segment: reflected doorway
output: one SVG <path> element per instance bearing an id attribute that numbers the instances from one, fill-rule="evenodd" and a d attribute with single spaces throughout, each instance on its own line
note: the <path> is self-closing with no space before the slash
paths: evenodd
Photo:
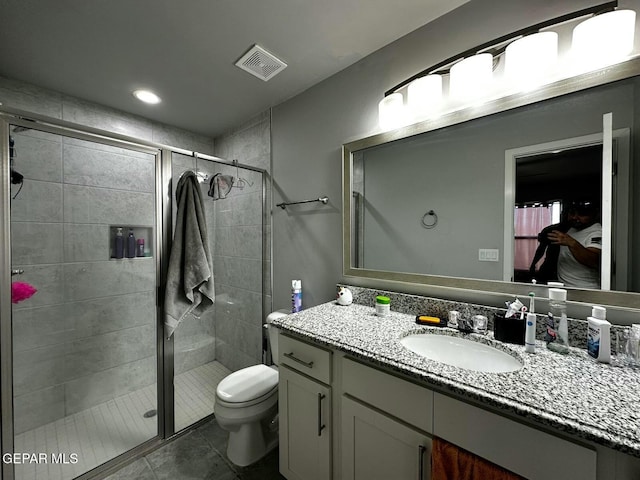
<path id="1" fill-rule="evenodd" d="M 597 211 L 601 212 L 602 184 L 602 144 L 598 144 L 562 150 L 556 150 L 535 155 L 516 158 L 515 172 L 514 247 L 514 266 L 513 277 L 516 282 L 530 283 L 535 279 L 537 284 L 558 280 L 556 270 L 558 247 L 547 244 L 545 228 L 554 225 L 559 225 L 565 220 L 568 206 L 575 202 L 588 201 L 594 204 Z M 595 221 L 601 222 L 599 212 Z"/>

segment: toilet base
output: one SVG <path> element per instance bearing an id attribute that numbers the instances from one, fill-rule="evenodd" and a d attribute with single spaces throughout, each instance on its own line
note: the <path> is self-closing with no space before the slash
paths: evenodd
<path id="1" fill-rule="evenodd" d="M 261 422 L 253 422 L 241 425 L 237 430 L 229 432 L 227 452 L 227 456 L 230 461 L 237 466 L 244 467 L 252 464 L 258 461 L 275 448 L 278 444 L 278 433 L 277 428 L 274 429 L 270 428 L 271 418 Z"/>

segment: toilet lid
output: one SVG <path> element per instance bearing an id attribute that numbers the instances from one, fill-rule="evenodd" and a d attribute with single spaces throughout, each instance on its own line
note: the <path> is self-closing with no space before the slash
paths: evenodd
<path id="1" fill-rule="evenodd" d="M 217 386 L 216 393 L 221 400 L 231 403 L 237 403 L 248 402 L 266 394 L 277 386 L 278 382 L 278 372 L 275 370 L 263 364 L 258 364 L 232 373 L 223 379 Z"/>

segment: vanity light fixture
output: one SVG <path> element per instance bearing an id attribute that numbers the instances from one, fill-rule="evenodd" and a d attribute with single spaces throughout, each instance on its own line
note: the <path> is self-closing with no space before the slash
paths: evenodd
<path id="1" fill-rule="evenodd" d="M 151 91 L 142 89 L 139 89 L 132 92 L 135 97 L 139 100 L 145 103 L 152 104 L 157 104 L 161 102 L 161 98 Z"/>
<path id="2" fill-rule="evenodd" d="M 633 51 L 636 13 L 632 10 L 616 10 L 592 17 L 584 21 L 575 27 L 573 31 L 571 53 L 577 69 L 587 71 L 607 66 L 624 60 Z"/>
<path id="3" fill-rule="evenodd" d="M 405 121 L 405 111 L 403 103 L 403 95 L 400 93 L 392 93 L 379 102 L 378 108 L 379 110 L 379 118 L 380 126 L 384 129 L 391 129 L 403 124 Z"/>
<path id="4" fill-rule="evenodd" d="M 443 94 L 442 75 L 432 74 L 417 79 L 411 82 L 407 88 L 408 97 L 407 99 L 408 105 L 413 114 L 417 116 L 422 115 L 427 115 L 435 113 L 441 106 L 443 99 Z"/>
<path id="5" fill-rule="evenodd" d="M 525 28 L 483 44 L 451 57 L 416 74 L 387 91 L 384 98 L 379 104 L 379 125 L 385 131 L 407 124 L 409 120 L 419 121 L 439 110 L 444 112 L 467 107 L 484 98 L 497 98 L 519 91 L 532 89 L 543 84 L 580 74 L 626 60 L 633 51 L 636 15 L 634 11 L 626 9 L 616 10 L 618 5 L 616 0 L 577 11 Z M 574 28 L 571 48 L 563 58 L 559 54 L 558 33 L 549 29 L 569 21 L 577 20 L 582 17 L 588 17 Z M 408 96 L 406 108 L 403 99 L 403 93 L 405 89 Z M 448 82 L 448 97 L 442 95 L 445 90 Z M 503 70 L 498 67 L 501 61 L 505 64 Z M 502 78 L 495 74 L 503 72 Z"/>
<path id="6" fill-rule="evenodd" d="M 455 100 L 460 100 L 464 101 L 477 99 L 486 94 L 492 83 L 493 75 L 493 55 L 490 53 L 481 53 L 465 58 L 452 66 L 450 70 L 450 81 L 449 92 L 451 97 Z"/>
<path id="7" fill-rule="evenodd" d="M 552 76 L 558 60 L 558 33 L 551 31 L 546 31 L 527 35 L 509 44 L 505 51 L 505 78 L 514 90 L 527 90 L 539 86 Z"/>

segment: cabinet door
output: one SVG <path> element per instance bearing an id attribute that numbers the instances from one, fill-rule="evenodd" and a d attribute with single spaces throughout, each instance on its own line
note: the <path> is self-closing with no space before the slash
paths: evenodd
<path id="1" fill-rule="evenodd" d="M 429 480 L 430 474 L 431 439 L 428 435 L 413 429 L 385 415 L 363 405 L 347 397 L 343 397 L 341 406 L 342 428 L 342 480 Z"/>
<path id="2" fill-rule="evenodd" d="M 289 369 L 281 365 L 279 381 L 279 428 L 280 450 L 280 472 L 289 480 L 327 480 L 331 478 L 331 389 L 322 384 Z"/>

